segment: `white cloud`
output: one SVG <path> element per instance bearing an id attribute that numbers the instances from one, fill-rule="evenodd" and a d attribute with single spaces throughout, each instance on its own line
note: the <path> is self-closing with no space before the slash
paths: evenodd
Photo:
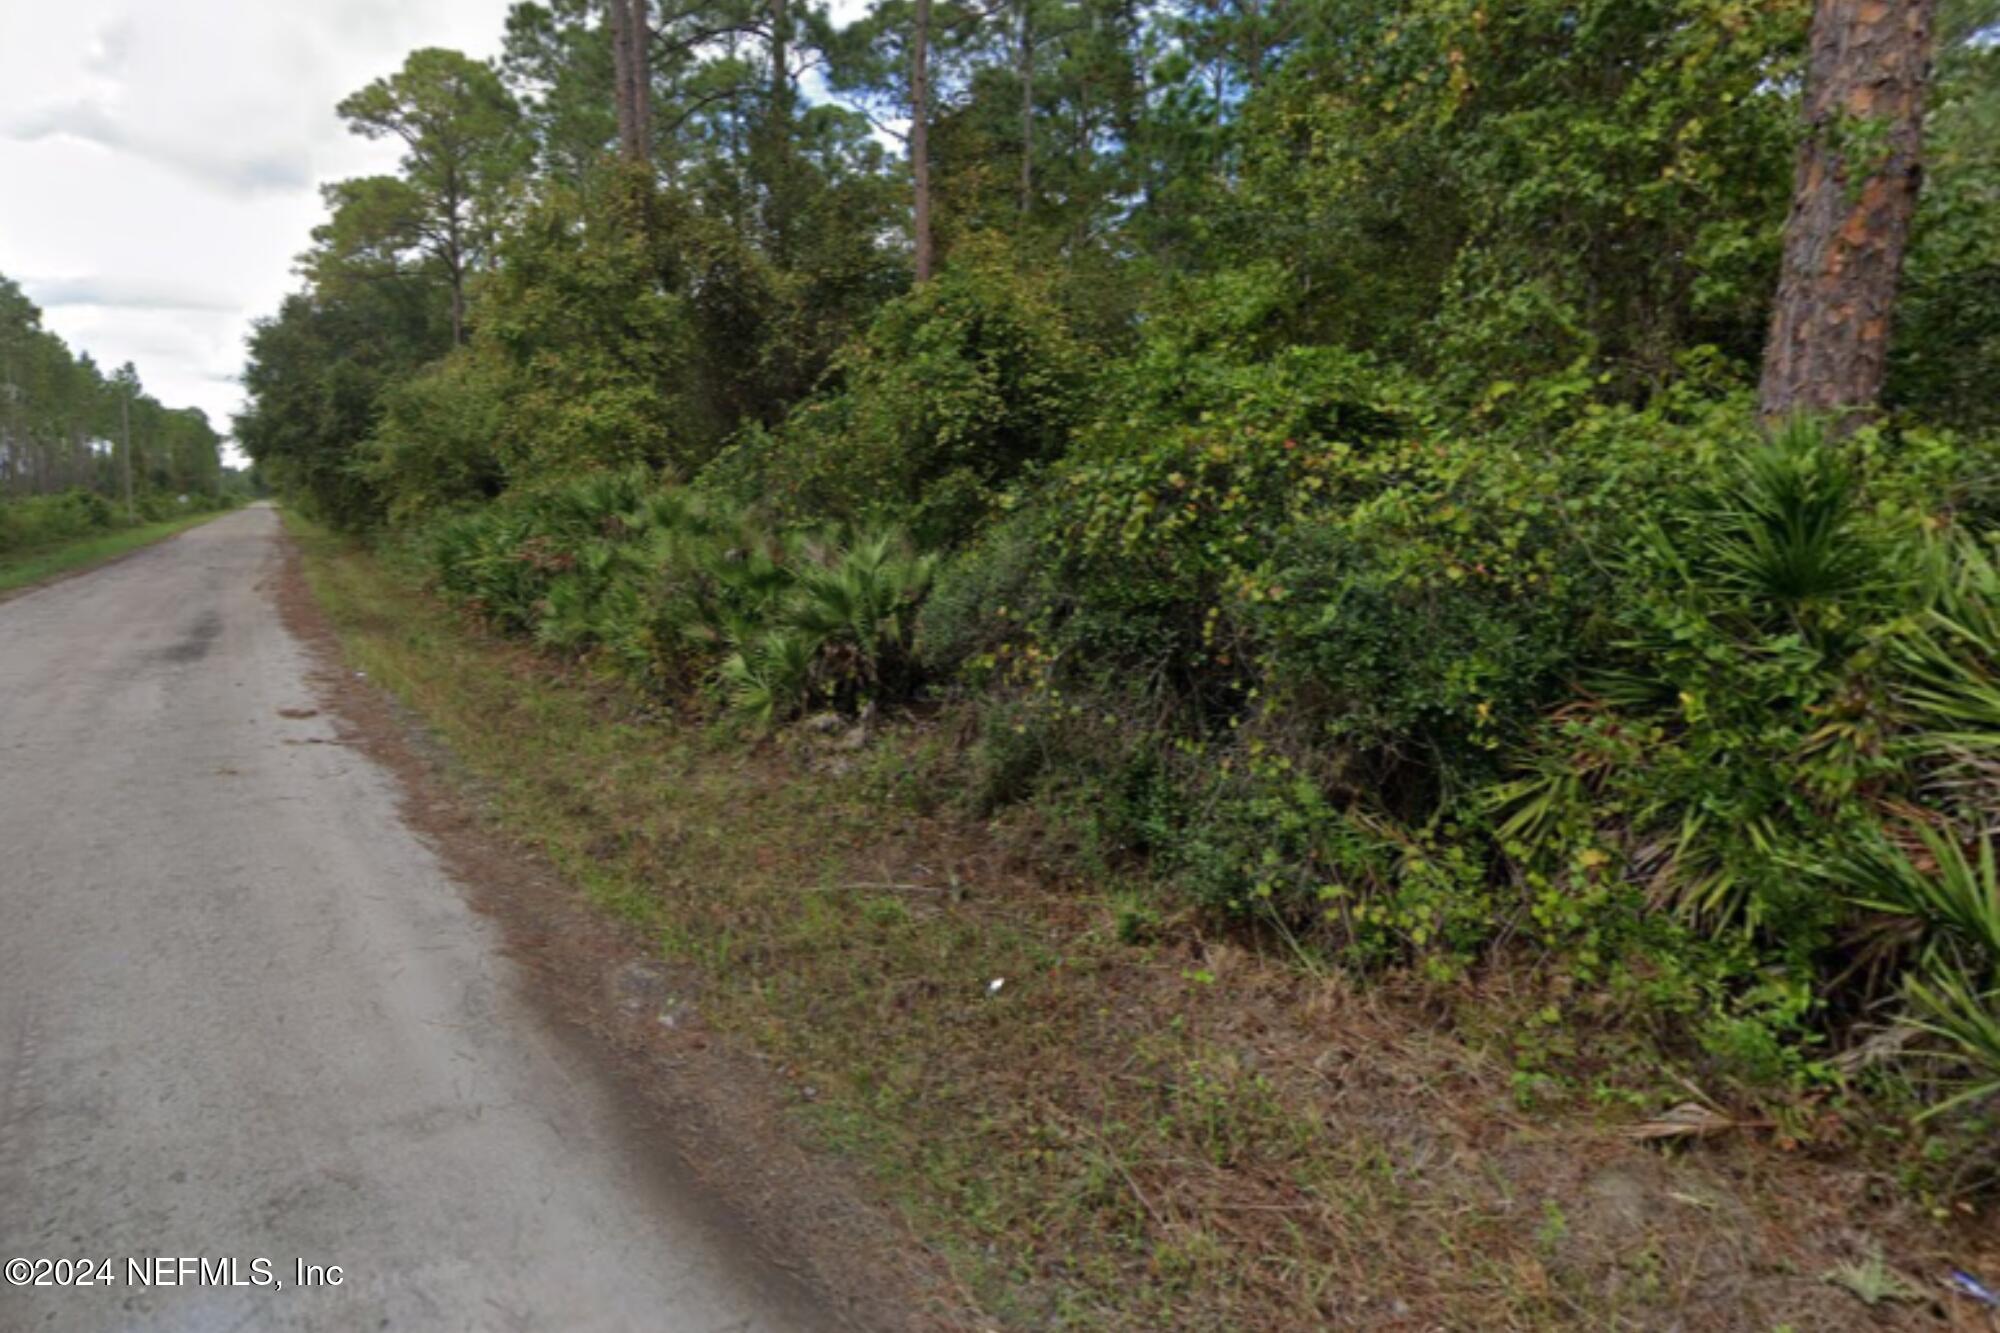
<path id="1" fill-rule="evenodd" d="M 392 167 L 394 148 L 349 137 L 332 109 L 340 97 L 396 67 L 411 48 L 437 44 L 488 57 L 498 49 L 509 0 L 63 0 L 0 0 L 0 269 L 45 307 L 45 324 L 108 367 L 133 359 L 149 389 L 170 404 L 200 406 L 223 428 L 242 399 L 236 380 L 251 319 L 270 312 L 294 282 L 291 265 L 320 216 L 319 182 Z"/>
<path id="2" fill-rule="evenodd" d="M 291 154 L 285 145 L 237 146 L 228 141 L 180 139 L 170 127 L 164 132 L 129 123 L 100 102 L 82 101 L 36 109 L 9 127 L 10 136 L 28 143 L 44 139 L 70 140 L 161 162 L 182 170 L 198 181 L 228 193 L 245 194 L 262 190 L 297 191 L 310 183 L 308 156 Z"/>

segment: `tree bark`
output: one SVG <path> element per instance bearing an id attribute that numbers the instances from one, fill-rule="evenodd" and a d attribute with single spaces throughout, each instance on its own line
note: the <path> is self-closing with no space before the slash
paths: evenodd
<path id="1" fill-rule="evenodd" d="M 120 399 L 122 448 L 121 453 L 121 470 L 123 495 L 128 522 L 135 518 L 133 470 L 133 449 L 130 420 L 131 387 L 127 384 Z"/>
<path id="2" fill-rule="evenodd" d="M 650 27 L 647 0 L 607 0 L 612 39 L 614 82 L 614 103 L 620 152 L 628 161 L 644 163 L 649 157 L 650 72 L 648 62 Z"/>
<path id="3" fill-rule="evenodd" d="M 633 160 L 646 165 L 651 162 L 651 48 L 650 0 L 628 0 L 630 11 L 628 27 L 629 56 L 631 73 L 629 91 L 633 129 Z"/>
<path id="4" fill-rule="evenodd" d="M 930 0 L 915 0 L 915 12 L 911 42 L 911 125 L 909 141 L 914 181 L 913 238 L 916 283 L 923 284 L 933 276 L 934 260 L 931 211 L 930 165 L 928 147 L 928 121 L 930 105 L 928 64 L 931 6 Z"/>
<path id="5" fill-rule="evenodd" d="M 450 315 L 453 348 L 460 347 L 465 344 L 465 307 L 464 292 L 466 265 L 466 244 L 462 219 L 467 203 L 457 167 L 449 167 L 446 173 L 442 199 L 446 220 L 443 240 L 443 256 L 450 284 Z"/>
<path id="6" fill-rule="evenodd" d="M 623 0 L 605 0 L 610 29 L 613 70 L 613 102 L 620 155 L 628 159 L 632 156 L 633 132 L 630 115 L 631 48 L 629 37 L 629 13 Z"/>
<path id="7" fill-rule="evenodd" d="M 790 0 L 767 0 L 769 32 L 769 76 L 768 105 L 761 156 L 765 190 L 765 224 L 774 253 L 782 263 L 789 263 L 794 189 L 792 166 L 792 141 L 795 97 L 789 65 L 793 18 Z"/>
<path id="8" fill-rule="evenodd" d="M 1850 430 L 1879 398 L 1886 366 L 1891 316 L 1920 181 L 1923 102 L 1931 64 L 1936 0 L 1816 0 L 1804 100 L 1805 121 L 1760 387 L 1760 414 L 1769 422 L 1798 413 L 1836 413 Z"/>
<path id="9" fill-rule="evenodd" d="M 462 260 L 455 258 L 450 261 L 450 313 L 453 347 L 462 347 L 465 343 L 465 327 L 464 273 Z"/>
<path id="10" fill-rule="evenodd" d="M 1017 0 L 1019 7 L 1019 27 L 1018 70 L 1022 88 L 1022 98 L 1020 110 L 1021 152 L 1021 166 L 1019 188 L 1019 212 L 1024 218 L 1031 212 L 1033 193 L 1034 68 L 1034 48 L 1032 18 L 1032 0 Z"/>
<path id="11" fill-rule="evenodd" d="M 770 31 L 770 111 L 773 136 L 781 145 L 789 142 L 793 98 L 789 65 L 789 48 L 791 29 L 791 12 L 788 0 L 768 0 Z"/>

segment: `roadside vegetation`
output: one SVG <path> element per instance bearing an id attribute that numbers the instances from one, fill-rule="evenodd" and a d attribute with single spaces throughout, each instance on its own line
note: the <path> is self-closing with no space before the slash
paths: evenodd
<path id="1" fill-rule="evenodd" d="M 41 540 L 0 544 L 0 593 L 29 586 L 64 573 L 84 569 L 152 543 L 196 525 L 241 501 L 223 500 L 175 508 L 171 515 L 125 524 L 114 521 L 73 524 L 67 515 L 58 526 L 65 536 L 50 538 L 45 514 L 35 515 L 35 523 L 19 522 L 25 514 L 41 507 L 34 502 L 0 503 L 0 527 L 12 523 L 41 535 Z M 55 498 L 62 507 L 90 509 L 97 496 L 79 495 Z M 151 512 L 169 513 L 165 506 L 151 506 Z"/>
<path id="2" fill-rule="evenodd" d="M 341 105 L 356 131 L 410 144 L 402 174 L 332 186 L 299 293 L 256 333 L 240 439 L 303 512 L 374 541 L 405 578 L 323 545 L 316 575 L 362 651 L 503 791 L 507 815 L 716 980 L 732 1023 L 826 1077 L 821 1126 L 889 1174 L 994 1305 L 1028 1323 L 1474 1322 L 1498 1292 L 1512 1324 L 1647 1322 L 1710 1299 L 1714 1327 L 1842 1319 L 1826 1293 L 1880 1291 L 1880 1254 L 1829 1254 L 1819 1224 L 1863 1169 L 1894 1185 L 1868 1214 L 1910 1246 L 1901 1211 L 1977 1219 L 2000 1181 L 2000 397 L 2000 48 L 1991 4 L 1412 3 L 1235 9 L 1025 2 L 1002 12 L 886 1 L 843 30 L 803 5 L 675 9 L 516 4 L 496 67 L 429 50 Z M 1793 1152 L 1703 1213 L 1741 1241 L 1732 1261 L 1664 1251 L 1668 1222 L 1581 1262 L 1572 1208 L 1619 1213 L 1654 1167 L 1620 1132 L 1701 1154 Z M 512 643 L 473 647 L 413 608 L 411 579 Z M 856 106 L 909 122 L 908 164 L 891 158 Z M 1788 1283 L 1807 1254 L 1854 1281 Z M 845 103 L 802 97 L 808 61 Z M 1388 1251 L 1398 1286 L 1358 1271 Z"/>
<path id="3" fill-rule="evenodd" d="M 496 829 L 538 851 L 596 904 L 649 937 L 673 972 L 662 1021 L 699 1026 L 761 1052 L 800 1135 L 864 1169 L 941 1269 L 933 1313 L 944 1328 L 1643 1328 L 1932 1327 L 1942 1274 L 2000 1261 L 1968 1210 L 1910 1177 L 1895 1190 L 1865 1154 L 1807 1138 L 1774 1152 L 1774 1130 L 1718 1101 L 1678 1116 L 1654 1114 L 1691 1098 L 1682 1070 L 1642 1069 L 1643 1032 L 1578 1053 L 1578 1031 L 1608 1032 L 1525 969 L 1490 965 L 1446 985 L 1400 971 L 1367 974 L 1266 946 L 1136 867 L 1111 875 L 1077 864 L 1074 844 L 1031 802 L 973 819 L 941 763 L 962 764 L 963 718 L 903 717 L 857 746 L 850 730 L 785 729 L 763 745 L 663 706 L 651 691 L 468 618 L 442 617 L 420 549 L 372 549 L 288 514 L 310 587 L 333 621 L 350 664 L 401 698 L 443 741 L 451 776 L 476 796 Z"/>
<path id="4" fill-rule="evenodd" d="M 62 340 L 41 326 L 41 313 L 15 283 L 0 275 L 0 590 L 17 587 L 112 556 L 179 530 L 201 516 L 240 502 L 250 489 L 249 479 L 221 464 L 220 437 L 198 409 L 168 409 L 141 389 L 137 372 L 129 363 L 107 379 L 87 353 L 73 353 Z"/>

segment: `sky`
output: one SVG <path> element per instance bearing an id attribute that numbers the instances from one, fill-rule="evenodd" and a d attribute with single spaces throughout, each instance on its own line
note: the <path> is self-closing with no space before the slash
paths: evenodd
<path id="1" fill-rule="evenodd" d="M 0 0 L 0 268 L 43 309 L 45 325 L 109 370 L 131 359 L 148 391 L 169 407 L 200 406 L 223 432 L 242 401 L 243 344 L 253 318 L 271 313 L 296 282 L 291 267 L 323 213 L 317 191 L 321 182 L 394 169 L 396 148 L 348 135 L 332 108 L 341 97 L 399 66 L 407 51 L 423 46 L 451 46 L 479 59 L 498 54 L 507 0 Z"/>

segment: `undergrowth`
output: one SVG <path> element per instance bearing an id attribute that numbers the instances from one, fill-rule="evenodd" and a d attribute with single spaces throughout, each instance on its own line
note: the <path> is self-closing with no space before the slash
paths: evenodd
<path id="1" fill-rule="evenodd" d="M 1620 1046 L 1628 1028 L 1707 1095 L 1836 1143 L 1916 1115 L 1927 1149 L 1952 1164 L 1923 1188 L 1959 1191 L 1992 1179 L 1994 945 L 1908 904 L 1953 895 L 1991 911 L 1992 885 L 1953 871 L 1989 830 L 2000 644 L 1991 531 L 1972 500 L 1991 461 L 1985 444 L 1869 431 L 1838 445 L 1806 422 L 1763 438 L 1737 405 L 1689 395 L 1641 412 L 1593 408 L 1460 435 L 1435 422 L 1422 394 L 1351 356 L 1300 351 L 1251 362 L 1213 351 L 1216 319 L 1257 319 L 1254 301 L 1162 323 L 1057 464 L 993 494 L 1000 517 L 957 548 L 925 554 L 893 529 L 792 522 L 709 481 L 683 485 L 634 469 L 510 495 L 411 538 L 443 592 L 502 628 L 612 668 L 672 706 L 711 710 L 758 734 L 819 711 L 846 727 L 904 705 L 974 718 L 966 756 L 931 779 L 948 800 L 987 815 L 1024 802 L 1064 829 L 1074 869 L 1163 880 L 1207 917 L 1309 968 L 1452 983 L 1523 958 L 1593 1017 L 1574 1042 Z M 1903 848 L 1899 897 L 1860 878 Z"/>
<path id="2" fill-rule="evenodd" d="M 13 524 L 13 535 L 23 541 L 11 551 L 0 547 L 0 591 L 26 587 L 60 574 L 94 565 L 164 538 L 214 517 L 220 507 L 202 504 L 182 510 L 176 505 L 148 506 L 143 513 L 164 515 L 128 525 L 108 518 L 100 523 L 94 511 L 105 502 L 95 495 L 75 491 L 54 506 L 42 505 L 38 498 L 24 501 L 0 501 L 0 530 Z M 10 510 L 42 511 L 27 521 Z M 55 507 L 61 516 L 51 523 L 46 509 Z M 81 511 L 85 517 L 80 523 L 66 511 Z"/>
<path id="3" fill-rule="evenodd" d="M 587 666 L 563 666 L 438 614 L 415 560 L 393 573 L 383 560 L 295 522 L 313 586 L 356 663 L 421 713 L 488 798 L 495 823 L 538 847 L 602 905 L 644 926 L 670 958 L 701 976 L 698 1004 L 711 1025 L 763 1049 L 792 1082 L 794 1113 L 816 1141 L 864 1166 L 985 1312 L 1010 1326 L 1083 1328 L 1648 1327 L 1837 1326 L 1853 1314 L 1852 1295 L 1816 1275 L 1865 1258 L 1850 1242 L 1859 1227 L 1906 1269 L 1989 1262 L 1883 1205 L 1856 1203 L 1868 1174 L 1762 1154 L 1737 1138 L 1681 1160 L 1637 1145 L 1583 1094 L 1521 1099 L 1514 1042 L 1558 1043 L 1581 1017 L 1540 1013 L 1563 999 L 1520 971 L 1442 984 L 1386 977 L 1363 987 L 1337 969 L 1272 956 L 1154 877 L 1073 875 L 1084 849 L 1063 844 L 1069 827 L 1017 802 L 989 821 L 968 818 L 938 786 L 970 763 L 949 715 L 880 728 L 866 749 L 798 730 L 753 753 L 731 734 L 661 719 L 644 691 Z M 1546 1066 L 1575 1077 L 1585 1063 L 1544 1048 Z"/>

